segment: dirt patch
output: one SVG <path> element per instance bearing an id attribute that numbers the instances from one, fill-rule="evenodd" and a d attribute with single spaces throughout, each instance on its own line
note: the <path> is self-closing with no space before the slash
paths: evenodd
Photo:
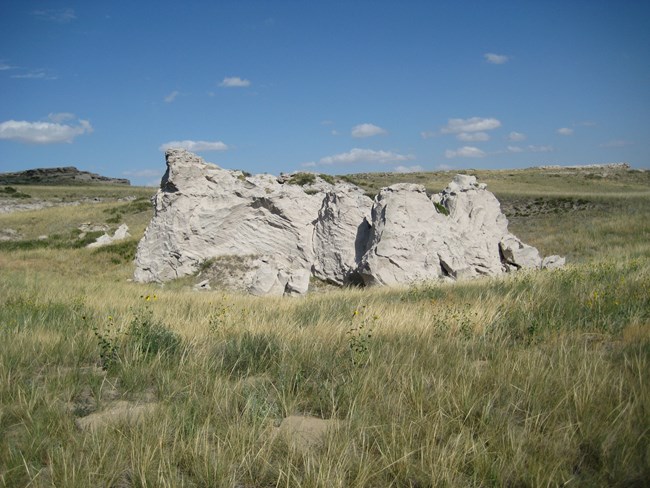
<path id="1" fill-rule="evenodd" d="M 119 400 L 114 402 L 109 403 L 105 409 L 77 419 L 75 423 L 80 430 L 91 431 L 95 431 L 99 429 L 120 423 L 134 424 L 143 419 L 147 414 L 151 414 L 155 409 L 157 405 L 156 403 L 140 403 L 123 400 Z"/>
<path id="2" fill-rule="evenodd" d="M 308 449 L 319 445 L 328 430 L 337 426 L 338 422 L 336 419 L 323 419 L 311 416 L 295 415 L 284 418 L 278 427 L 274 429 L 274 435 L 280 435 L 286 438 L 288 443 L 300 449 Z"/>

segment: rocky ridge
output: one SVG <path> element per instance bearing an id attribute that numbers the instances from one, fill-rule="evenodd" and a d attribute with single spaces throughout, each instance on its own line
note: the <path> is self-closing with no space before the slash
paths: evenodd
<path id="1" fill-rule="evenodd" d="M 52 185 L 83 184 L 94 183 L 124 185 L 130 185 L 130 180 L 122 178 L 114 178 L 103 176 L 93 173 L 79 170 L 75 167 L 38 168 L 19 172 L 0 173 L 0 185 Z"/>
<path id="2" fill-rule="evenodd" d="M 294 185 L 288 176 L 250 175 L 220 168 L 185 150 L 171 149 L 166 152 L 167 170 L 161 182 L 161 188 L 153 198 L 154 215 L 138 247 L 134 280 L 142 282 L 162 282 L 194 273 L 206 267 L 213 268 L 226 286 L 259 295 L 300 295 L 307 292 L 311 275 L 337 285 L 356 283 L 394 285 L 433 280 L 452 280 L 484 276 L 494 276 L 521 268 L 541 268 L 543 262 L 537 250 L 508 232 L 506 219 L 495 196 L 472 176 L 457 175 L 443 192 L 429 197 L 422 185 L 398 184 L 382 189 L 373 201 L 354 185 L 344 182 L 330 183 L 314 175 Z M 563 259 L 554 255 L 544 261 L 550 268 L 562 265 Z"/>

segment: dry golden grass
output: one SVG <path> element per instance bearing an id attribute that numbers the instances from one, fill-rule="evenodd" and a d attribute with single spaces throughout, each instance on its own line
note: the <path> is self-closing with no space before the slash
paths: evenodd
<path id="1" fill-rule="evenodd" d="M 642 486 L 650 476 L 650 388 L 648 382 L 650 359 L 650 206 L 644 179 L 594 180 L 578 176 L 587 181 L 576 189 L 595 205 L 585 209 L 512 218 L 511 230 L 546 253 L 568 254 L 571 263 L 560 271 L 520 273 L 502 278 L 443 285 L 435 284 L 389 289 L 329 289 L 300 299 L 260 298 L 221 292 L 193 292 L 191 278 L 162 286 L 131 283 L 132 265 L 122 254 L 61 246 L 21 249 L 0 248 L 0 484 L 6 486 L 247 486 L 343 487 L 408 486 Z M 48 228 L 58 222 L 71 230 L 83 221 L 103 222 L 114 214 L 103 212 L 115 202 L 0 216 L 0 227 Z M 298 416 L 332 421 L 303 445 L 290 434 L 276 435 L 284 419 Z M 533 199 L 545 194 L 546 179 L 527 171 L 529 189 L 509 196 L 515 199 Z M 118 405 L 122 413 L 102 427 L 84 430 L 82 419 L 109 418 Z M 124 214 L 141 234 L 148 215 Z M 502 183 L 504 195 L 515 177 L 485 174 Z M 620 195 L 620 184 L 632 188 L 633 195 Z M 571 181 L 555 191 L 568 195 Z"/>

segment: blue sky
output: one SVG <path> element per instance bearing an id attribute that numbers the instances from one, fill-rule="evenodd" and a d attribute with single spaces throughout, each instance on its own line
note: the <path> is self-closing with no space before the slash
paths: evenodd
<path id="1" fill-rule="evenodd" d="M 482 168 L 513 168 L 547 164 L 581 164 L 626 161 L 638 168 L 650 168 L 650 2 L 644 1 L 295 1 L 59 1 L 4 0 L 0 4 L 0 171 L 70 165 L 107 175 L 130 178 L 135 185 L 156 183 L 164 171 L 164 146 L 181 144 L 222 167 L 277 174 L 301 169 L 337 174 L 360 172 Z"/>

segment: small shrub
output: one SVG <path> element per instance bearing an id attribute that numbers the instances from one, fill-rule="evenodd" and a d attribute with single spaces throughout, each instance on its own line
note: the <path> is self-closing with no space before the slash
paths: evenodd
<path id="1" fill-rule="evenodd" d="M 318 176 L 323 180 L 328 183 L 332 185 L 334 185 L 336 182 L 334 177 L 330 175 L 326 174 L 319 174 Z"/>
<path id="2" fill-rule="evenodd" d="M 352 325 L 348 332 L 348 344 L 351 355 L 351 359 L 353 366 L 362 367 L 368 364 L 370 357 L 370 347 L 373 329 L 373 325 L 379 318 L 376 314 L 371 317 L 365 305 L 354 310 L 352 317 Z"/>
<path id="3" fill-rule="evenodd" d="M 302 186 L 315 183 L 316 176 L 311 173 L 299 172 L 293 175 L 292 175 L 288 182 L 289 184 L 298 185 Z"/>
<path id="4" fill-rule="evenodd" d="M 104 246 L 95 249 L 94 254 L 107 254 L 111 257 L 111 261 L 115 264 L 127 263 L 132 262 L 135 258 L 136 250 L 137 252 L 138 241 L 134 240 L 126 240 L 117 243 Z M 91 242 L 94 242 L 94 238 Z"/>
<path id="5" fill-rule="evenodd" d="M 449 210 L 441 204 L 436 202 L 434 202 L 434 204 L 436 211 L 440 214 L 447 216 L 449 215 Z"/>
<path id="6" fill-rule="evenodd" d="M 0 194 L 3 194 L 11 198 L 31 198 L 31 195 L 19 191 L 15 188 L 10 186 L 7 186 L 3 188 L 5 189 L 0 190 Z"/>
<path id="7" fill-rule="evenodd" d="M 222 369 L 229 374 L 240 377 L 244 377 L 253 374 L 258 374 L 270 369 L 275 362 L 280 351 L 279 345 L 275 336 L 269 334 L 261 333 L 256 334 L 246 331 L 241 336 L 226 343 L 223 350 Z"/>
<path id="8" fill-rule="evenodd" d="M 141 309 L 136 311 L 135 315 L 127 331 L 127 335 L 133 340 L 133 344 L 143 353 L 148 356 L 153 356 L 159 354 L 163 354 L 174 355 L 179 351 L 181 343 L 180 337 L 175 333 L 153 318 L 153 308 L 147 304 Z M 157 295 L 140 297 L 146 302 L 157 300 Z"/>
<path id="9" fill-rule="evenodd" d="M 112 368 L 117 362 L 119 358 L 120 345 L 122 332 L 116 325 L 112 316 L 108 316 L 108 325 L 104 330 L 100 330 L 95 324 L 92 329 L 94 334 L 97 339 L 99 350 L 100 348 L 99 356 L 101 368 L 106 371 Z"/>

